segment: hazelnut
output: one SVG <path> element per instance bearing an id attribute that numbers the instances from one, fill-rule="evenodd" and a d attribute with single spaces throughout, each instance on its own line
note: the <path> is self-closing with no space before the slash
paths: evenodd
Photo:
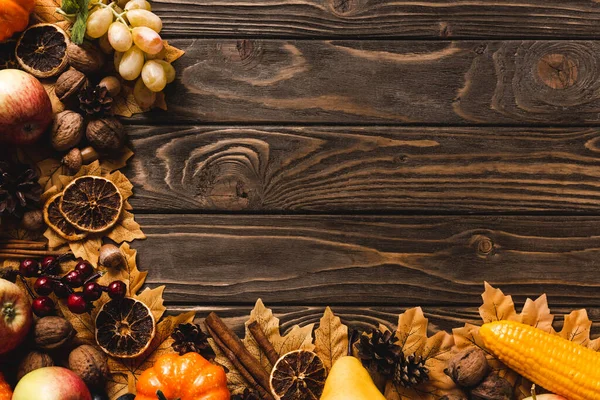
<path id="1" fill-rule="evenodd" d="M 109 371 L 107 363 L 107 356 L 101 351 L 95 347 L 90 345 L 81 345 L 73 350 L 70 354 L 68 358 L 69 369 L 76 373 L 89 387 L 94 387 L 98 388 L 103 386 L 109 374 Z"/>
<path id="2" fill-rule="evenodd" d="M 47 350 L 51 350 L 59 348 L 68 343 L 75 334 L 74 329 L 70 322 L 63 318 L 54 316 L 48 316 L 38 320 L 33 330 L 33 335 L 35 344 L 38 349 Z"/>
<path id="3" fill-rule="evenodd" d="M 41 368 L 54 366 L 53 360 L 48 354 L 41 352 L 37 351 L 33 351 L 28 353 L 20 363 L 18 368 L 17 379 L 18 381 L 25 375 L 34 370 Z"/>
<path id="4" fill-rule="evenodd" d="M 51 134 L 51 143 L 55 150 L 62 151 L 66 151 L 76 146 L 81 140 L 83 136 L 84 121 L 82 116 L 74 111 L 66 110 L 56 115 Z"/>
<path id="5" fill-rule="evenodd" d="M 495 373 L 491 373 L 476 387 L 471 392 L 471 398 L 474 400 L 512 400 L 514 392 L 511 383 L 506 380 Z"/>
<path id="6" fill-rule="evenodd" d="M 60 75 L 56 82 L 55 93 L 62 102 L 64 102 L 78 93 L 82 89 L 88 85 L 88 81 L 85 75 L 81 72 L 71 67 L 69 70 Z"/>
<path id="7" fill-rule="evenodd" d="M 24 213 L 21 223 L 21 226 L 25 229 L 33 232 L 41 230 L 45 225 L 43 217 L 43 210 L 31 210 Z"/>
<path id="8" fill-rule="evenodd" d="M 71 149 L 63 158 L 61 162 L 63 166 L 67 169 L 69 173 L 74 174 L 79 171 L 82 165 L 88 164 L 91 162 L 99 159 L 98 153 L 90 146 L 89 146 L 81 150 L 77 148 Z"/>
<path id="9" fill-rule="evenodd" d="M 67 46 L 67 53 L 70 65 L 76 69 L 86 74 L 96 73 L 104 66 L 104 56 L 102 52 L 92 44 L 88 42 L 86 42 L 81 45 L 77 45 L 71 42 Z"/>
<path id="10" fill-rule="evenodd" d="M 115 269 L 125 268 L 127 264 L 126 260 L 120 250 L 116 245 L 112 244 L 105 244 L 100 248 L 99 255 L 99 264 L 103 266 L 108 268 Z"/>
<path id="11" fill-rule="evenodd" d="M 100 119 L 93 120 L 88 123 L 86 134 L 88 140 L 92 147 L 101 152 L 115 152 L 119 150 L 123 147 L 125 140 L 125 131 L 122 124 L 115 117 L 108 117 Z"/>
<path id="12" fill-rule="evenodd" d="M 98 86 L 106 88 L 111 96 L 115 97 L 120 93 L 121 89 L 121 84 L 119 80 L 115 77 L 113 76 L 108 76 L 104 78 L 99 82 Z"/>
<path id="13" fill-rule="evenodd" d="M 444 372 L 458 385 L 462 387 L 473 387 L 480 383 L 491 370 L 487 361 L 485 353 L 480 349 L 476 347 L 469 347 L 469 348 L 457 354 L 449 360 L 448 367 Z"/>

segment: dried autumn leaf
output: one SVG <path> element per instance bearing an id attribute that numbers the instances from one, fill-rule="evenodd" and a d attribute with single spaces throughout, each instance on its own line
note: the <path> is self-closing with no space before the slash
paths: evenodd
<path id="1" fill-rule="evenodd" d="M 343 324 L 339 317 L 335 316 L 330 307 L 327 307 L 321 320 L 319 326 L 315 331 L 315 352 L 321 359 L 328 371 L 338 359 L 346 355 L 348 351 L 348 327 Z"/>
<path id="2" fill-rule="evenodd" d="M 129 118 L 135 114 L 147 112 L 153 108 L 160 108 L 164 110 L 167 110 L 164 94 L 157 95 L 154 104 L 148 108 L 141 108 L 138 104 L 133 94 L 133 88 L 131 85 L 123 83 L 121 93 L 113 99 L 112 109 L 115 115 Z"/>
<path id="3" fill-rule="evenodd" d="M 414 354 L 422 358 L 429 372 L 429 380 L 415 387 L 407 388 L 389 381 L 386 386 L 385 397 L 392 400 L 403 399 L 435 399 L 440 397 L 444 394 L 448 394 L 457 390 L 456 386 L 444 372 L 448 361 L 455 352 L 455 346 L 454 337 L 446 332 L 440 331 L 430 337 L 427 336 L 428 321 L 424 316 L 421 307 L 410 309 L 399 316 L 398 327 L 396 332 L 397 344 L 402 347 L 403 352 L 406 356 Z"/>
<path id="4" fill-rule="evenodd" d="M 117 170 L 121 169 L 127 165 L 127 161 L 134 155 L 133 151 L 127 147 L 125 147 L 120 152 L 117 157 L 111 158 L 102 158 L 100 165 L 103 176 Z"/>
<path id="5" fill-rule="evenodd" d="M 65 20 L 61 15 L 56 12 L 57 8 L 60 8 L 62 4 L 62 0 L 36 0 L 34 9 L 32 13 L 32 19 L 37 22 L 43 22 L 52 23 L 57 25 L 63 29 L 68 30 L 71 25 L 71 23 Z"/>
<path id="6" fill-rule="evenodd" d="M 98 283 L 105 286 L 114 281 L 117 280 L 124 282 L 127 286 L 126 296 L 132 297 L 140 290 L 143 285 L 147 275 L 147 272 L 141 272 L 138 270 L 136 261 L 137 251 L 133 249 L 131 249 L 128 243 L 123 243 L 120 247 L 121 252 L 125 258 L 126 262 L 126 266 L 124 268 L 116 269 L 108 269 L 104 272 L 103 276 L 98 279 Z"/>
<path id="7" fill-rule="evenodd" d="M 232 395 L 242 394 L 247 387 L 248 389 L 248 384 L 244 378 L 230 361 L 216 344 L 213 339 L 209 338 L 208 342 L 214 351 L 215 353 L 215 363 L 216 363 L 224 367 L 227 374 L 227 382 L 228 388 Z"/>
<path id="8" fill-rule="evenodd" d="M 494 288 L 485 281 L 485 290 L 482 295 L 483 301 L 483 305 L 478 309 L 484 323 L 502 320 L 517 320 L 514 304 L 511 296 L 507 296 L 499 289 Z"/>
<path id="9" fill-rule="evenodd" d="M 157 324 L 155 337 L 150 344 L 149 348 L 140 356 L 134 359 L 120 359 L 109 357 L 108 364 L 110 372 L 112 376 L 107 385 L 107 392 L 111 398 L 117 398 L 122 395 L 128 393 L 136 393 L 135 388 L 137 381 L 142 373 L 153 365 L 159 357 L 165 354 L 173 352 L 172 346 L 173 340 L 170 336 L 175 328 L 180 324 L 193 322 L 196 313 L 192 311 L 176 316 L 171 316 L 167 317 Z"/>
<path id="10" fill-rule="evenodd" d="M 166 308 L 163 304 L 164 301 L 162 296 L 165 288 L 165 285 L 152 289 L 147 288 L 138 295 L 133 297 L 146 304 L 151 311 L 156 321 L 159 321 L 162 316 L 166 310 Z"/>
<path id="11" fill-rule="evenodd" d="M 170 45 L 168 41 L 164 41 L 164 46 L 166 50 L 164 60 L 169 63 L 172 63 L 181 57 L 186 53 L 182 50 Z"/>
<path id="12" fill-rule="evenodd" d="M 56 90 L 56 82 L 52 80 L 43 80 L 42 84 L 48 95 L 51 101 L 53 114 L 57 114 L 65 110 L 65 106 L 59 99 L 55 92 Z"/>
<path id="13" fill-rule="evenodd" d="M 69 242 L 69 247 L 75 256 L 75 257 L 79 257 L 91 263 L 92 265 L 97 266 L 99 255 L 99 250 L 102 245 L 102 241 L 100 237 L 96 236 L 96 237 L 90 235 L 84 239 L 79 241 Z"/>

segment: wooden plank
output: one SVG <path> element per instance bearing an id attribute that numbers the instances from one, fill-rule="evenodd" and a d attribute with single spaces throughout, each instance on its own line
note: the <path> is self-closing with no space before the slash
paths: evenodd
<path id="1" fill-rule="evenodd" d="M 163 34 L 176 37 L 207 36 L 296 37 L 300 38 L 319 37 L 363 37 L 462 38 L 522 37 L 579 38 L 600 37 L 600 13 L 596 2 L 588 0 L 536 0 L 505 2 L 489 0 L 439 0 L 426 2 L 413 0 L 399 2 L 390 0 L 255 0 L 248 2 L 227 2 L 211 0 L 155 0 L 153 4 L 154 9 L 163 19 L 165 23 Z"/>
<path id="2" fill-rule="evenodd" d="M 233 211 L 249 210 L 274 212 L 289 211 L 349 212 L 358 210 L 389 211 L 462 212 L 568 211 L 600 212 L 600 146 L 600 130 L 596 128 L 562 129 L 486 128 L 431 128 L 243 127 L 187 127 L 131 127 L 129 131 L 136 154 L 127 173 L 136 186 L 133 204 L 137 211 L 169 212 L 195 212 L 200 210 Z"/>
<path id="3" fill-rule="evenodd" d="M 479 217 L 449 216 L 427 217 L 319 216 L 178 215 L 136 215 L 148 237 L 147 241 L 135 241 L 141 268 L 149 271 L 148 285 L 166 284 L 166 301 L 190 304 L 228 304 L 253 303 L 259 297 L 271 305 L 291 304 L 421 305 L 480 305 L 484 280 L 497 285 L 520 301 L 546 292 L 555 306 L 600 306 L 598 263 L 600 256 L 600 217 Z"/>
<path id="4" fill-rule="evenodd" d="M 172 43 L 188 52 L 178 63 L 178 80 L 167 89 L 170 112 L 154 112 L 150 115 L 137 115 L 132 121 L 149 121 L 153 123 L 216 122 L 365 124 L 369 123 L 448 124 L 582 125 L 600 123 L 600 41 L 317 41 L 182 39 Z"/>
<path id="5" fill-rule="evenodd" d="M 368 307 L 336 306 L 331 309 L 342 319 L 343 323 L 355 330 L 364 331 L 383 324 L 393 331 L 397 326 L 399 313 L 405 312 L 406 308 L 377 306 Z M 431 306 L 423 309 L 425 316 L 429 321 L 428 329 L 430 335 L 443 329 L 449 332 L 454 328 L 462 327 L 465 323 L 480 325 L 481 320 L 476 307 L 439 307 Z M 197 306 L 193 307 L 177 306 L 168 306 L 168 314 L 174 314 L 191 311 L 196 311 L 196 318 L 195 323 L 202 323 L 205 317 L 211 312 L 216 312 L 239 336 L 244 337 L 244 324 L 248 319 L 252 306 Z M 281 306 L 271 307 L 266 303 L 267 307 L 272 308 L 275 316 L 280 319 L 280 328 L 282 332 L 287 332 L 296 324 L 303 326 L 312 323 L 318 325 L 324 311 L 324 306 Z M 592 330 L 592 335 L 600 335 L 600 308 L 587 308 L 589 318 L 593 321 Z M 560 330 L 563 323 L 563 316 L 571 312 L 571 308 L 555 308 L 551 306 L 551 312 L 555 317 L 554 323 L 555 329 Z"/>

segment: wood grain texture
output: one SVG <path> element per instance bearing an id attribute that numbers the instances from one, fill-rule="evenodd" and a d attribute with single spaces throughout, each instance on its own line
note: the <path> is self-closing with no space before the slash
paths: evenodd
<path id="1" fill-rule="evenodd" d="M 600 212 L 600 130 L 596 128 L 564 129 L 485 128 L 443 128 L 233 127 L 189 127 L 132 127 L 129 131 L 136 154 L 127 173 L 135 185 L 135 197 L 132 202 L 137 211 L 167 212 L 228 211 L 300 212 L 311 211 L 328 212 L 379 211 L 473 212 L 560 211 Z"/>
<path id="2" fill-rule="evenodd" d="M 437 0 L 425 2 L 412 0 L 404 1 L 381 0 L 255 0 L 248 2 L 227 2 L 211 0 L 155 0 L 152 5 L 165 22 L 164 34 L 177 37 L 204 36 L 299 37 L 386 37 L 437 38 L 545 37 L 554 38 L 600 37 L 598 2 L 590 0 L 536 0 L 505 2 L 486 0 Z"/>
<path id="3" fill-rule="evenodd" d="M 132 121 L 148 121 L 152 124 L 161 123 L 233 122 L 362 124 L 375 123 L 513 125 L 575 125 L 596 124 L 600 123 L 600 42 L 587 41 L 311 41 L 197 39 L 193 40 L 173 40 L 173 44 L 188 52 L 178 63 L 178 80 L 167 88 L 170 111 L 136 116 Z"/>
<path id="4" fill-rule="evenodd" d="M 348 304 L 409 306 L 414 305 L 480 305 L 484 280 L 497 285 L 520 301 L 546 293 L 554 306 L 600 306 L 598 263 L 600 256 L 600 217 L 441 217 L 293 216 L 137 215 L 138 219 L 149 239 L 135 242 L 141 267 L 149 271 L 148 285 L 167 284 L 165 300 L 185 304 L 253 304 L 259 296 L 268 304 Z"/>
<path id="5" fill-rule="evenodd" d="M 405 312 L 406 308 L 378 306 L 368 307 L 335 306 L 332 311 L 341 318 L 343 323 L 354 329 L 362 331 L 369 330 L 382 324 L 393 330 L 397 327 L 399 314 Z M 423 309 L 425 317 L 429 320 L 428 330 L 430 335 L 442 329 L 449 332 L 454 328 L 460 327 L 466 323 L 481 325 L 481 320 L 476 307 L 440 307 L 430 306 Z M 244 324 L 248 319 L 252 306 L 198 306 L 194 307 L 178 306 L 171 306 L 167 309 L 169 314 L 173 314 L 191 311 L 196 311 L 196 323 L 201 323 L 210 312 L 214 311 L 242 338 L 244 334 Z M 304 326 L 313 322 L 317 327 L 324 311 L 324 307 L 310 306 L 281 306 L 271 307 L 266 303 L 267 307 L 272 308 L 275 316 L 280 319 L 280 326 L 282 333 L 288 331 L 296 324 Z M 587 308 L 589 318 L 593 321 L 592 330 L 592 335 L 596 336 L 600 334 L 600 308 Z M 551 313 L 555 315 L 554 326 L 557 330 L 561 329 L 563 321 L 563 316 L 571 312 L 570 308 L 557 308 L 551 307 Z"/>

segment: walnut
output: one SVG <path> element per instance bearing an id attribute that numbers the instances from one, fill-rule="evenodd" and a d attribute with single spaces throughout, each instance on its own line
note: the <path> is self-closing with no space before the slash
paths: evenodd
<path id="1" fill-rule="evenodd" d="M 41 368 L 54 366 L 53 360 L 48 354 L 41 352 L 37 351 L 33 351 L 28 353 L 20 363 L 18 368 L 17 379 L 18 381 L 25 375 L 34 370 Z"/>
<path id="2" fill-rule="evenodd" d="M 77 45 L 71 42 L 67 46 L 67 53 L 70 65 L 76 69 L 86 74 L 91 74 L 100 71 L 104 64 L 104 56 L 99 49 L 92 44 L 87 42 L 81 45 Z"/>
<path id="3" fill-rule="evenodd" d="M 82 89 L 86 87 L 89 83 L 85 75 L 81 72 L 71 67 L 69 70 L 60 75 L 56 82 L 55 89 L 55 93 L 62 102 L 64 102 L 78 93 Z"/>
<path id="4" fill-rule="evenodd" d="M 24 213 L 21 222 L 21 226 L 25 229 L 33 232 L 41 230 L 45 225 L 43 217 L 43 210 L 31 210 Z"/>
<path id="5" fill-rule="evenodd" d="M 100 119 L 93 120 L 88 123 L 86 132 L 86 136 L 92 147 L 99 151 L 111 153 L 120 150 L 123 146 L 126 138 L 126 134 L 122 124 L 115 117 L 108 117 Z"/>
<path id="6" fill-rule="evenodd" d="M 458 385 L 462 387 L 473 387 L 480 383 L 488 374 L 491 371 L 484 352 L 480 349 L 476 347 L 471 347 L 457 354 L 448 362 L 448 367 L 444 372 Z"/>
<path id="7" fill-rule="evenodd" d="M 74 174 L 79 171 L 82 165 L 86 165 L 90 163 L 99 159 L 99 154 L 91 147 L 89 146 L 83 149 L 74 148 L 69 151 L 63 158 L 61 162 L 63 166 L 67 169 L 69 173 Z"/>
<path id="8" fill-rule="evenodd" d="M 74 111 L 66 110 L 56 115 L 51 134 L 51 143 L 54 149 L 58 151 L 66 151 L 78 145 L 83 136 L 84 121 L 82 116 Z"/>
<path id="9" fill-rule="evenodd" d="M 94 387 L 99 388 L 103 386 L 109 374 L 107 362 L 107 355 L 95 347 L 88 345 L 81 345 L 71 352 L 68 359 L 69 369 L 71 370 L 81 377 L 84 382 L 90 387 Z"/>
<path id="10" fill-rule="evenodd" d="M 491 373 L 476 387 L 471 392 L 471 396 L 472 400 L 512 400 L 514 393 L 511 383 L 506 380 L 495 373 Z"/>
<path id="11" fill-rule="evenodd" d="M 459 394 L 450 394 L 442 397 L 438 400 L 467 400 L 467 396 L 463 394 L 457 395 Z"/>
<path id="12" fill-rule="evenodd" d="M 120 250 L 116 245 L 112 244 L 105 244 L 100 248 L 99 255 L 99 259 L 98 264 L 108 268 L 117 269 L 126 267 L 127 263 L 123 255 Z"/>
<path id="13" fill-rule="evenodd" d="M 54 316 L 48 316 L 38 320 L 33 330 L 34 341 L 37 348 L 44 350 L 51 350 L 59 348 L 68 343 L 75 334 L 75 331 L 70 322 L 63 318 Z"/>

